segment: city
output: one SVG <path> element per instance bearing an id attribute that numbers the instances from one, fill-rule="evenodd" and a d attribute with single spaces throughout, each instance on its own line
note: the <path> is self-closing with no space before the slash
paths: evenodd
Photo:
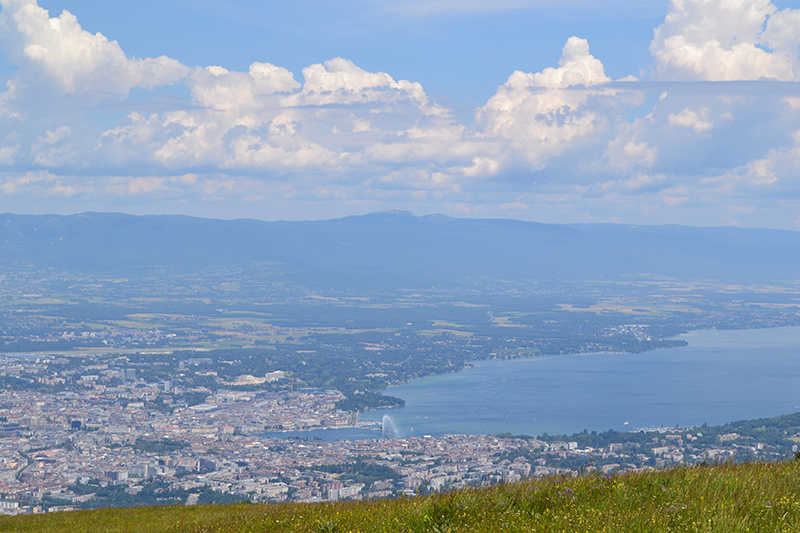
<path id="1" fill-rule="evenodd" d="M 603 446 L 585 446 L 584 442 L 592 436 L 578 434 L 572 442 L 557 438 L 502 435 L 453 435 L 394 438 L 372 424 L 359 423 L 355 414 L 336 409 L 336 403 L 345 397 L 339 392 L 311 389 L 271 391 L 185 390 L 171 381 L 148 383 L 136 378 L 135 370 L 96 365 L 91 374 L 80 375 L 71 389 L 55 393 L 10 390 L 0 394 L 0 459 L 0 513 L 13 514 L 52 512 L 108 505 L 110 497 L 122 498 L 126 504 L 186 504 L 234 501 L 269 502 L 312 502 L 368 499 L 415 495 L 459 488 L 517 481 L 533 476 L 576 476 L 596 472 L 604 474 L 655 469 L 676 465 L 752 459 L 770 460 L 787 456 L 787 448 L 717 428 L 699 429 L 655 428 L 605 436 Z M 352 441 L 277 437 L 274 432 L 353 427 L 373 428 L 376 438 Z M 0 363 L 0 375 L 44 373 L 50 359 L 5 358 Z M 207 394 L 203 403 L 175 405 L 174 400 L 192 393 Z M 287 381 L 280 371 L 251 381 Z M 105 386 L 99 377 L 117 377 L 117 385 Z M 172 404 L 172 409 L 158 409 L 153 406 Z M 43 381 L 65 378 L 41 377 Z"/>

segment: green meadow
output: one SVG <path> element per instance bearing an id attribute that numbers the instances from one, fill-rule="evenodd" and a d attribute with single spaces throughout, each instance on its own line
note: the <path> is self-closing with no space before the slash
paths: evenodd
<path id="1" fill-rule="evenodd" d="M 37 533 L 66 532 L 142 533 L 147 532 L 247 533 L 256 532 L 306 532 L 310 533 L 383 532 L 435 533 L 480 532 L 782 532 L 800 532 L 800 460 L 775 463 L 727 464 L 608 476 L 588 475 L 577 478 L 552 478 L 532 479 L 521 483 L 458 491 L 444 494 L 376 501 L 311 504 L 244 504 L 209 506 L 112 509 L 0 518 L 0 530 Z"/>

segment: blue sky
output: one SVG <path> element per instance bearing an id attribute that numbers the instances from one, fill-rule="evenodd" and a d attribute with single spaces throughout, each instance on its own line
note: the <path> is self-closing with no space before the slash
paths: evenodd
<path id="1" fill-rule="evenodd" d="M 7 84 L 0 96 L 0 211 L 30 213 L 74 213 L 88 210 L 139 213 L 176 213 L 224 218 L 319 219 L 391 209 L 472 217 L 498 217 L 551 222 L 615 222 L 645 224 L 733 225 L 800 229 L 800 198 L 797 171 L 800 160 L 800 12 L 797 3 L 760 0 L 601 1 L 481 0 L 282 2 L 179 0 L 129 2 L 0 0 L 0 74 Z"/>

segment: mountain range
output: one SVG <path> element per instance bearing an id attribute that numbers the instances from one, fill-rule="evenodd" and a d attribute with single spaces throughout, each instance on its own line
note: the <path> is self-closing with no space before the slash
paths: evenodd
<path id="1" fill-rule="evenodd" d="M 800 232 L 729 227 L 647 226 L 608 224 L 547 224 L 501 219 L 464 219 L 439 215 L 417 216 L 407 212 L 393 211 L 321 221 L 271 222 L 252 220 L 219 220 L 168 215 L 138 216 L 114 213 L 85 213 L 72 216 L 0 214 L 0 264 L 13 268 L 51 268 L 88 274 L 129 275 L 156 269 L 183 271 L 255 265 L 279 272 L 362 275 L 412 276 L 417 278 L 457 280 L 482 278 L 541 281 L 627 280 L 645 277 L 763 283 L 800 279 Z"/>

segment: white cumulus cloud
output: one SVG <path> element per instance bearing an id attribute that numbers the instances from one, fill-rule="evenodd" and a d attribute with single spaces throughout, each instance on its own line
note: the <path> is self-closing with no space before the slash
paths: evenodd
<path id="1" fill-rule="evenodd" d="M 389 74 L 381 72 L 368 72 L 356 66 L 352 61 L 342 58 L 335 58 L 320 64 L 315 64 L 303 69 L 304 84 L 301 92 L 285 100 L 284 105 L 288 106 L 309 105 L 343 105 L 383 103 L 388 104 L 410 101 L 416 102 L 420 109 L 431 115 L 447 115 L 448 111 L 430 102 L 421 84 L 404 80 L 395 81 Z"/>
<path id="2" fill-rule="evenodd" d="M 655 60 L 655 74 L 662 79 L 723 81 L 768 79 L 783 80 L 794 80 L 798 78 L 798 46 L 800 39 L 800 11 L 788 9 L 780 11 L 768 0 L 671 0 L 669 12 L 664 21 L 655 31 L 650 50 Z"/>
<path id="3" fill-rule="evenodd" d="M 485 137 L 504 139 L 511 149 L 535 168 L 543 164 L 547 158 L 557 155 L 572 142 L 580 138 L 591 136 L 608 125 L 609 119 L 604 106 L 621 91 L 599 87 L 611 81 L 605 74 L 603 64 L 589 52 L 588 41 L 572 36 L 564 46 L 558 68 L 547 68 L 537 73 L 514 72 L 485 105 L 476 111 L 476 124 Z"/>
<path id="4" fill-rule="evenodd" d="M 93 94 L 101 98 L 124 98 L 132 87 L 153 87 L 176 82 L 188 73 L 188 69 L 177 61 L 166 57 L 140 59 L 127 57 L 116 41 L 111 41 L 100 33 L 92 34 L 83 30 L 74 15 L 65 10 L 58 18 L 51 18 L 46 10 L 38 6 L 36 0 L 0 0 L 3 11 L 0 15 L 0 39 L 9 60 L 22 68 L 21 73 L 35 78 L 23 80 L 29 84 L 35 81 L 39 87 L 44 83 L 50 83 L 57 89 L 68 94 Z"/>
<path id="5" fill-rule="evenodd" d="M 303 70 L 304 81 L 301 85 L 287 69 L 266 63 L 253 63 L 247 72 L 229 71 L 220 65 L 194 70 L 186 81 L 191 90 L 194 107 L 147 116 L 133 112 L 123 125 L 104 133 L 101 151 L 112 157 L 139 158 L 143 155 L 154 164 L 160 164 L 172 169 L 213 165 L 225 169 L 261 169 L 279 175 L 298 169 L 316 169 L 333 177 L 339 172 L 372 164 L 380 165 L 394 158 L 423 160 L 452 150 L 453 143 L 442 152 L 441 134 L 453 138 L 453 121 L 448 110 L 431 102 L 420 84 L 391 78 L 387 73 L 365 71 L 348 60 L 336 58 L 321 64 L 313 65 Z M 454 135 L 461 137 L 457 127 Z"/>
<path id="6" fill-rule="evenodd" d="M 689 128 L 699 133 L 707 131 L 713 128 L 713 123 L 707 120 L 706 120 L 709 110 L 708 108 L 704 108 L 699 113 L 693 110 L 687 108 L 678 113 L 670 113 L 667 119 L 669 124 Z"/>

